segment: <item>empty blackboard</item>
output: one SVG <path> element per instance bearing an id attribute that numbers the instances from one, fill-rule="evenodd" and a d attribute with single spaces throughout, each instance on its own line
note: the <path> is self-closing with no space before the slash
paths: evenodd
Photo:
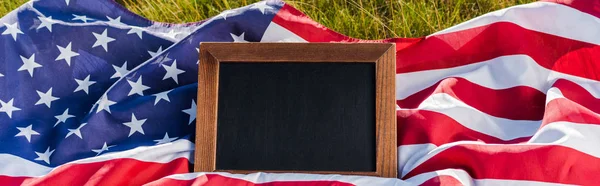
<path id="1" fill-rule="evenodd" d="M 216 168 L 227 170 L 286 170 L 331 171 L 375 171 L 375 63 L 245 63 L 220 63 L 217 129 L 217 157 Z"/>
<path id="2" fill-rule="evenodd" d="M 326 173 L 397 177 L 397 166 L 395 108 L 395 48 L 393 44 L 361 43 L 350 44 L 334 43 L 201 43 L 198 82 L 195 166 L 194 171 L 222 171 L 236 173 L 275 172 Z"/>

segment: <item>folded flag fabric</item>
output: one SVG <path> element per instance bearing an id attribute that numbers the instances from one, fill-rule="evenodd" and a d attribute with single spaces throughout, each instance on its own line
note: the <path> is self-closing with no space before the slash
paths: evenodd
<path id="1" fill-rule="evenodd" d="M 28 2 L 0 19 L 0 185 L 537 185 L 597 185 L 600 179 L 596 174 L 600 172 L 600 75 L 600 36 L 600 3 L 596 1 L 572 0 L 530 3 L 492 12 L 423 38 L 394 38 L 379 40 L 363 40 L 348 37 L 333 31 L 312 20 L 296 9 L 280 1 L 265 1 L 227 11 L 207 20 L 185 24 L 172 24 L 153 22 L 131 12 L 111 0 L 39 0 Z M 203 41 L 236 42 L 392 42 L 397 44 L 396 95 L 397 101 L 399 174 L 397 179 L 355 176 L 281 173 L 230 174 L 226 173 L 192 173 L 196 110 L 198 46 Z"/>

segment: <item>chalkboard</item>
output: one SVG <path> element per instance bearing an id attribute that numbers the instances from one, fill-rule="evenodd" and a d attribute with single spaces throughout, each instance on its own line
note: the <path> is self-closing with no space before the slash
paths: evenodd
<path id="1" fill-rule="evenodd" d="M 200 53 L 197 108 L 195 171 L 222 171 L 236 173 L 269 172 L 329 173 L 391 177 L 397 177 L 397 166 L 395 108 L 395 48 L 394 44 L 362 43 L 349 44 L 335 43 L 200 43 Z"/>
<path id="2" fill-rule="evenodd" d="M 217 157 L 216 168 L 227 170 L 296 170 L 321 171 L 375 171 L 375 63 L 220 63 L 217 130 Z"/>

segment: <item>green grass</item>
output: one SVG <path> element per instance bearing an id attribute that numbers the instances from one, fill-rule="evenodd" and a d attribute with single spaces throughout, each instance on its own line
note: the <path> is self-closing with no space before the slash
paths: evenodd
<path id="1" fill-rule="evenodd" d="M 483 14 L 510 6 L 527 3 L 535 0 L 291 0 L 286 2 L 299 9 L 318 22 L 341 33 L 352 37 L 364 39 L 380 39 L 392 37 L 421 37 L 465 21 Z M 116 0 L 130 10 L 147 18 L 155 21 L 176 23 L 193 22 L 217 15 L 220 11 L 247 5 L 255 2 L 258 0 Z M 21 0 L 0 1 L 0 16 L 27 1 Z"/>
<path id="2" fill-rule="evenodd" d="M 4 15 L 9 12 L 18 7 L 26 1 L 22 0 L 0 0 L 0 17 Z"/>

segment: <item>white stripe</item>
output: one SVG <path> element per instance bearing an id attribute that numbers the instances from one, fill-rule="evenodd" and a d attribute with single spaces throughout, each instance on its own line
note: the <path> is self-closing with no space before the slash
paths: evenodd
<path id="1" fill-rule="evenodd" d="M 437 93 L 428 97 L 421 103 L 417 109 L 422 110 L 426 110 L 443 114 L 455 120 L 459 123 L 467 128 L 495 137 L 504 140 L 510 140 L 522 137 L 528 137 L 534 135 L 541 124 L 541 121 L 519 120 L 512 120 L 493 116 L 478 110 L 447 94 L 443 93 Z M 403 110 L 414 110 L 412 109 L 400 109 Z M 438 125 L 443 125 L 443 123 L 439 123 Z"/>
<path id="2" fill-rule="evenodd" d="M 457 169 L 443 169 L 445 170 L 441 170 L 432 172 L 423 173 L 410 178 L 405 181 L 407 181 L 416 185 L 420 185 L 422 184 L 428 180 L 438 177 L 443 176 L 450 176 L 454 178 L 459 181 L 462 185 L 466 186 L 470 186 L 474 185 L 473 180 L 468 173 L 463 170 Z"/>
<path id="3" fill-rule="evenodd" d="M 279 181 L 336 181 L 350 183 L 359 186 L 363 185 L 367 186 L 374 185 L 388 185 L 393 186 L 412 185 L 405 181 L 394 178 L 385 178 L 365 176 L 336 175 L 332 174 L 327 175 L 321 174 L 312 174 L 290 173 L 261 173 L 263 172 L 248 174 L 233 174 L 221 172 L 213 172 L 209 173 L 198 173 L 176 174 L 164 178 L 179 180 L 190 180 L 210 174 L 215 174 L 231 178 L 239 179 L 257 184 Z"/>
<path id="4" fill-rule="evenodd" d="M 396 100 L 402 100 L 415 93 L 433 85 L 444 78 L 453 77 L 460 77 L 482 86 L 492 89 L 504 89 L 519 86 L 527 86 L 545 92 L 549 89 L 556 80 L 561 79 L 565 79 L 578 84 L 596 97 L 600 97 L 600 82 L 549 70 L 539 65 L 530 57 L 526 55 L 508 55 L 495 58 L 487 61 L 466 65 L 451 68 L 396 74 Z"/>
<path id="5" fill-rule="evenodd" d="M 52 170 L 52 168 L 38 164 L 14 155 L 8 154 L 0 154 L 0 175 L 3 175 L 17 177 L 35 177 L 42 176 L 46 174 Z"/>
<path id="6" fill-rule="evenodd" d="M 589 93 L 596 99 L 600 99 L 600 82 L 592 81 L 593 80 L 582 81 L 576 78 L 569 77 L 565 77 L 564 73 L 562 77 L 550 77 L 553 79 L 566 79 L 575 83 L 579 86 L 586 90 Z M 564 98 L 564 95 L 563 95 L 561 90 L 557 87 L 553 87 L 549 89 L 548 88 L 546 99 L 546 104 L 555 99 L 562 98 Z M 551 73 L 554 74 L 559 74 L 557 73 Z"/>
<path id="7" fill-rule="evenodd" d="M 428 160 L 443 151 L 449 148 L 460 145 L 469 145 L 474 144 L 481 145 L 485 145 L 485 143 L 478 141 L 456 141 L 458 142 L 453 142 L 444 144 L 438 147 L 431 150 L 426 154 L 421 156 L 417 156 L 418 160 L 414 161 L 414 163 L 408 164 L 402 168 L 399 172 L 399 177 L 403 177 L 407 174 L 412 170 L 417 167 L 424 162 Z M 402 145 L 398 147 L 398 151 L 403 151 L 403 146 L 405 145 Z"/>
<path id="8" fill-rule="evenodd" d="M 415 161 L 416 162 L 405 166 L 400 173 L 401 176 L 408 174 L 411 170 L 433 157 L 447 149 L 457 146 L 464 145 L 472 145 L 474 144 L 484 146 L 505 146 L 503 147 L 511 146 L 534 145 L 553 145 L 567 147 L 600 159 L 600 148 L 597 148 L 597 145 L 600 140 L 600 125 L 588 124 L 580 124 L 568 122 L 555 122 L 544 126 L 526 143 L 520 144 L 486 144 L 481 142 L 469 141 L 462 141 L 445 144 L 438 147 L 432 150 L 427 154 L 419 157 L 419 160 Z M 400 146 L 398 151 L 402 151 L 404 146 Z"/>
<path id="9" fill-rule="evenodd" d="M 70 162 L 71 163 L 89 163 L 105 161 L 113 159 L 126 158 L 136 159 L 137 160 L 147 162 L 163 163 L 167 163 L 179 158 L 184 158 L 188 159 L 193 164 L 193 155 L 195 144 L 186 139 L 180 139 L 169 143 L 152 146 L 143 146 L 128 150 L 119 152 L 109 153 L 100 156 L 83 159 Z"/>
<path id="10" fill-rule="evenodd" d="M 421 157 L 428 153 L 432 150 L 436 148 L 438 146 L 428 143 L 430 144 L 419 144 L 403 145 L 397 148 L 398 160 L 398 168 L 400 173 L 405 167 L 414 167 L 416 162 L 420 159 L 418 158 Z"/>
<path id="11" fill-rule="evenodd" d="M 535 2 L 533 3 L 515 6 L 489 13 L 433 34 L 431 36 L 449 33 L 487 25 L 498 22 L 510 22 L 518 25 L 524 28 L 553 35 L 571 39 L 596 44 L 600 44 L 600 39 L 597 35 L 600 31 L 600 20 L 591 15 L 561 4 L 546 2 Z"/>
<path id="12" fill-rule="evenodd" d="M 220 173 L 192 173 L 171 175 L 162 179 L 187 180 L 191 180 L 203 177 L 208 174 L 212 174 L 246 181 L 257 184 L 261 184 L 278 181 L 336 181 L 358 185 L 388 185 L 392 186 L 397 185 L 419 185 L 430 179 L 441 176 L 450 176 L 458 180 L 462 185 L 469 186 L 483 185 L 488 186 L 520 185 L 529 186 L 568 186 L 568 184 L 551 183 L 535 181 L 517 180 L 483 179 L 473 179 L 468 173 L 463 170 L 455 169 L 447 169 L 438 171 L 420 174 L 404 181 L 398 179 L 370 177 L 366 176 L 351 176 L 329 175 L 305 174 L 297 174 L 279 173 L 275 174 L 269 173 L 255 173 L 246 175 L 240 174 Z"/>
<path id="13" fill-rule="evenodd" d="M 572 186 L 574 185 L 568 184 L 553 183 L 545 182 L 534 181 L 518 180 L 511 180 L 491 179 L 476 179 L 474 180 L 475 184 L 473 185 L 482 186 L 505 186 L 509 185 L 530 186 Z"/>
<path id="14" fill-rule="evenodd" d="M 266 29 L 260 42 L 308 42 L 302 38 L 294 33 L 279 25 L 273 22 L 271 22 Z"/>
<path id="15" fill-rule="evenodd" d="M 529 144 L 553 144 L 568 147 L 595 157 L 600 159 L 600 148 L 597 147 L 600 142 L 600 125 L 590 124 L 583 124 L 561 121 L 560 122 L 556 122 L 546 125 L 527 142 Z M 596 117 L 600 117 L 597 114 Z"/>
<path id="16" fill-rule="evenodd" d="M 546 99 L 545 103 L 546 105 L 553 100 L 561 98 L 564 98 L 564 96 L 560 90 L 561 89 L 555 88 L 557 87 L 553 87 L 549 89 L 546 94 Z"/>
<path id="17" fill-rule="evenodd" d="M 450 176 L 454 178 L 459 181 L 461 185 L 468 186 L 475 186 L 479 185 L 484 186 L 504 186 L 508 185 L 531 186 L 568 186 L 568 184 L 552 183 L 535 181 L 517 180 L 488 179 L 473 179 L 468 173 L 463 170 L 459 169 L 446 169 L 438 171 L 430 172 L 417 175 L 406 180 L 406 181 L 416 185 L 420 185 L 426 181 L 440 176 Z"/>
<path id="18" fill-rule="evenodd" d="M 154 146 L 140 147 L 125 151 L 106 154 L 94 157 L 73 161 L 55 168 L 47 167 L 14 155 L 6 154 L 0 154 L 0 175 L 10 176 L 15 177 L 19 176 L 28 177 L 41 177 L 62 166 L 67 166 L 71 164 L 82 164 L 107 161 L 117 159 L 126 158 L 146 162 L 167 163 L 179 158 L 186 158 L 188 161 L 193 162 L 194 143 L 192 143 L 184 138 L 173 142 Z"/>

